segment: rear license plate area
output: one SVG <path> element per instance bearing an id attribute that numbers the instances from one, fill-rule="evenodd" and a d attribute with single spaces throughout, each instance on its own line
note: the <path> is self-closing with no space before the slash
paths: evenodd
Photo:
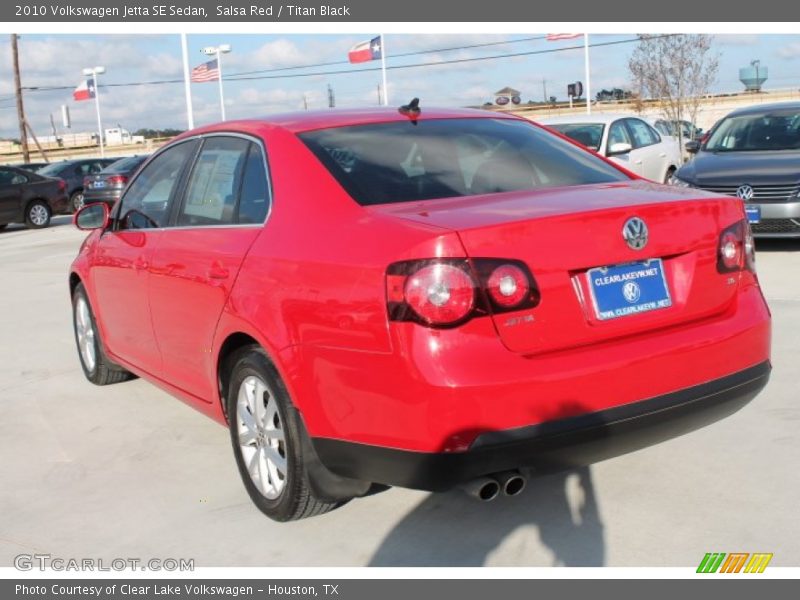
<path id="1" fill-rule="evenodd" d="M 662 259 L 650 259 L 650 260 L 590 269 L 586 272 L 595 317 L 599 320 L 608 320 L 670 307 L 672 302 L 664 271 Z"/>

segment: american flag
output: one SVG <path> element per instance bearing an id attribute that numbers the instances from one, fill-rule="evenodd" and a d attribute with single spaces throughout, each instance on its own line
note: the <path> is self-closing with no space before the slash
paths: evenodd
<path id="1" fill-rule="evenodd" d="M 546 41 L 553 41 L 569 39 L 574 39 L 579 37 L 583 34 L 577 33 L 551 33 L 546 35 Z"/>
<path id="2" fill-rule="evenodd" d="M 202 64 L 192 69 L 191 76 L 191 82 L 204 82 L 217 81 L 219 78 L 219 70 L 217 60 L 215 59 Z"/>

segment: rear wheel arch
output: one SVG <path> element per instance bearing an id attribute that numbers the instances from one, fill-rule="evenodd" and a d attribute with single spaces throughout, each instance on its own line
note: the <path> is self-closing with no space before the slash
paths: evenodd
<path id="1" fill-rule="evenodd" d="M 241 331 L 237 331 L 229 334 L 221 345 L 216 359 L 216 368 L 219 397 L 223 414 L 227 421 L 227 411 L 226 400 L 232 367 L 238 354 L 246 348 L 257 348 L 263 352 L 268 362 L 272 364 L 280 375 L 281 371 L 273 358 L 263 344 L 251 335 Z"/>

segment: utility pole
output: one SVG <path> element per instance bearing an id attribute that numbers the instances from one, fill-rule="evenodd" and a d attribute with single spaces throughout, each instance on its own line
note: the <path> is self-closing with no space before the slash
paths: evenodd
<path id="1" fill-rule="evenodd" d="M 334 108 L 335 106 L 335 97 L 333 89 L 329 83 L 327 87 L 328 95 L 328 100 L 329 108 Z"/>
<path id="2" fill-rule="evenodd" d="M 303 96 L 303 100 L 304 108 L 307 112 L 308 108 L 307 95 L 304 92 Z"/>
<path id="3" fill-rule="evenodd" d="M 381 88 L 381 86 L 379 83 L 377 86 L 377 99 L 379 107 L 381 104 L 382 106 Z"/>
<path id="4" fill-rule="evenodd" d="M 21 144 L 24 162 L 26 163 L 30 162 L 30 155 L 28 145 L 26 127 L 26 121 L 24 111 L 18 55 L 18 38 L 17 34 L 11 34 L 12 51 L 14 75 L 14 82 L 16 98 L 16 104 L 19 127 Z"/>
<path id="5" fill-rule="evenodd" d="M 548 98 L 546 88 L 546 82 L 545 78 L 542 79 L 543 91 L 543 99 L 546 104 L 548 102 Z"/>

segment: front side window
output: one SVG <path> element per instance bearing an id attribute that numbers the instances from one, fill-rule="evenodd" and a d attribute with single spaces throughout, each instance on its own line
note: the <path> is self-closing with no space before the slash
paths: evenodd
<path id="1" fill-rule="evenodd" d="M 117 221 L 121 229 L 142 229 L 167 226 L 169 219 L 169 212 L 179 180 L 187 163 L 193 157 L 197 142 L 192 140 L 180 143 L 165 150 L 146 165 L 130 186 L 120 201 Z"/>
<path id="2" fill-rule="evenodd" d="M 468 118 L 407 121 L 332 128 L 301 133 L 300 138 L 339 182 L 355 201 L 362 205 L 379 204 L 537 189 L 547 187 L 602 183 L 628 180 L 625 175 L 595 156 L 527 122 L 514 119 Z"/>
<path id="3" fill-rule="evenodd" d="M 626 128 L 623 121 L 616 121 L 610 126 L 607 144 L 609 150 L 616 144 L 627 144 L 633 146 L 632 141 Z"/>
<path id="4" fill-rule="evenodd" d="M 627 122 L 630 129 L 634 148 L 639 148 L 655 144 L 659 142 L 658 134 L 646 123 L 644 121 L 637 119 L 628 119 Z"/>

